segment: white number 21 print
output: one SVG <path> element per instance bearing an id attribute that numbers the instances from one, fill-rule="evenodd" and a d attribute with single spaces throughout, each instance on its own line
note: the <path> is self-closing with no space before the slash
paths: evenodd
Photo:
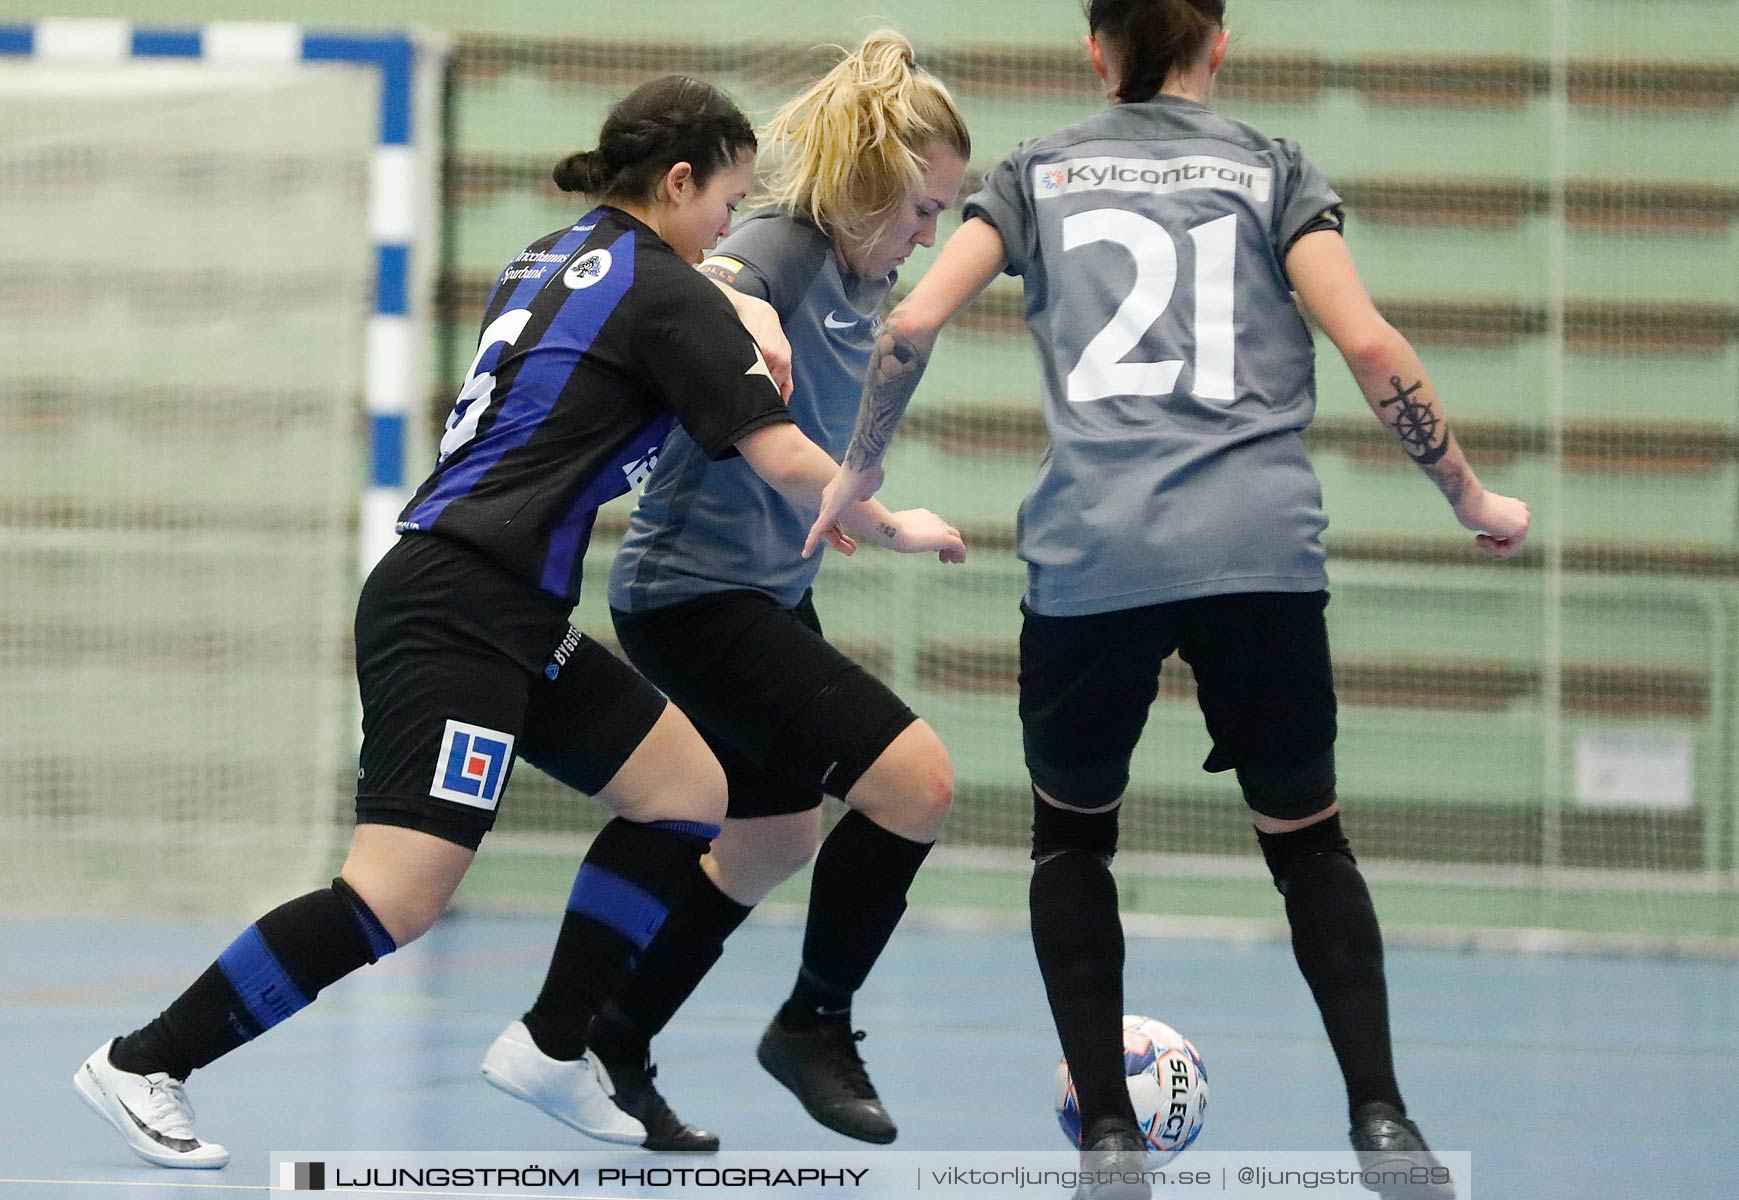
<path id="1" fill-rule="evenodd" d="M 1158 396 L 1172 393 L 1185 361 L 1121 362 L 1168 307 L 1176 287 L 1178 255 L 1172 236 L 1157 222 L 1126 210 L 1105 208 L 1069 215 L 1062 221 L 1065 251 L 1098 242 L 1115 242 L 1131 254 L 1137 270 L 1134 285 L 1105 326 L 1088 342 L 1067 381 L 1067 401 L 1081 403 L 1118 395 Z M 1236 399 L 1234 301 L 1238 215 L 1231 214 L 1189 229 L 1188 234 L 1195 245 L 1195 365 L 1193 394 L 1202 399 L 1229 401 Z"/>

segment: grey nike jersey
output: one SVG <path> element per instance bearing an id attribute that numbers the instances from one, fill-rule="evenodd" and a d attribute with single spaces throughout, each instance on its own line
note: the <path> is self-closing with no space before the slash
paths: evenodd
<path id="1" fill-rule="evenodd" d="M 620 611 L 643 611 L 722 590 L 760 590 L 785 608 L 794 607 L 812 584 L 824 552 L 803 560 L 800 552 L 813 520 L 762 481 L 740 456 L 714 461 L 679 428 L 673 430 L 646 484 L 609 578 L 609 603 Z M 809 438 L 839 459 L 850 439 L 883 306 L 894 279 L 860 280 L 843 268 L 827 235 L 811 223 L 771 208 L 750 214 L 702 264 L 701 271 L 741 291 L 768 300 L 778 313 L 793 351 L 794 388 L 788 414 Z"/>
<path id="2" fill-rule="evenodd" d="M 1321 493 L 1300 437 L 1315 408 L 1313 345 L 1281 266 L 1287 249 L 1305 231 L 1340 228 L 1340 198 L 1296 147 L 1185 99 L 1161 96 L 1144 103 L 1118 104 L 1068 129 L 1021 145 L 991 172 L 964 211 L 996 226 L 1006 247 L 1009 272 L 1023 278 L 1026 319 L 1040 362 L 1050 446 L 1018 517 L 1017 551 L 1028 565 L 1027 605 L 1043 615 L 1080 615 L 1231 592 L 1318 590 L 1325 587 Z"/>

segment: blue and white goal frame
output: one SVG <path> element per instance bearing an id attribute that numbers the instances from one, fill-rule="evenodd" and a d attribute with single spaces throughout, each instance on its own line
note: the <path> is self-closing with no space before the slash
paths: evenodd
<path id="1" fill-rule="evenodd" d="M 393 542 L 395 517 L 408 497 L 406 463 L 424 444 L 414 415 L 429 392 L 431 297 L 437 253 L 438 222 L 436 212 L 440 150 L 439 92 L 445 46 L 426 33 L 308 29 L 290 23 L 216 22 L 193 27 L 149 27 L 108 19 L 44 19 L 25 25 L 0 23 L 0 54 L 73 63 L 123 62 L 129 60 L 193 60 L 225 66 L 348 66 L 377 73 L 380 99 L 377 139 L 369 167 L 368 226 L 375 257 L 374 303 L 365 338 L 364 407 L 370 429 L 366 485 L 359 512 L 358 561 L 364 575 Z"/>

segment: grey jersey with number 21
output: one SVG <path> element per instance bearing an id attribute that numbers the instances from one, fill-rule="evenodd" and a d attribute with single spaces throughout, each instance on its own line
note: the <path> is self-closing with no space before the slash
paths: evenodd
<path id="1" fill-rule="evenodd" d="M 1029 566 L 1028 606 L 1044 615 L 1082 615 L 1224 593 L 1324 589 L 1321 494 L 1300 437 L 1315 412 L 1313 347 L 1281 264 L 1288 249 L 1303 232 L 1339 227 L 1339 197 L 1297 148 L 1179 97 L 1160 96 L 1145 103 L 1119 104 L 1061 132 L 1022 145 L 992 171 L 964 210 L 995 225 L 1005 244 L 1009 272 L 1023 278 L 1027 322 L 1040 359 L 1050 448 L 1020 512 L 1017 550 Z"/>

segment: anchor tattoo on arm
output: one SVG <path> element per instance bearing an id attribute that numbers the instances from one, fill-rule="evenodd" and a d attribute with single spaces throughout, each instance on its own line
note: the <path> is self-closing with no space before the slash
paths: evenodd
<path id="1" fill-rule="evenodd" d="M 1430 466 L 1440 461 L 1447 452 L 1449 445 L 1447 425 L 1430 406 L 1416 399 L 1415 394 L 1423 387 L 1423 379 L 1405 387 L 1399 375 L 1389 378 L 1396 395 L 1377 401 L 1383 409 L 1399 403 L 1393 428 L 1405 451 L 1421 467 Z M 1437 440 L 1440 429 L 1443 435 L 1441 441 Z"/>

